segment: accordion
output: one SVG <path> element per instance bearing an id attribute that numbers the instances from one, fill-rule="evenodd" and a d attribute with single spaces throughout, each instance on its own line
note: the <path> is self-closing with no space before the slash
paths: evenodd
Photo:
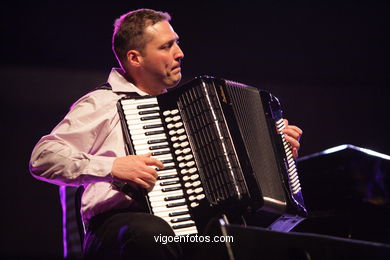
<path id="1" fill-rule="evenodd" d="M 281 107 L 277 98 L 265 91 L 236 82 L 202 75 L 167 93 L 154 97 L 148 96 L 124 98 L 118 101 L 118 109 L 129 154 L 150 154 L 164 163 L 164 169 L 158 169 L 158 178 L 153 190 L 145 196 L 151 213 L 164 219 L 169 223 L 177 235 L 199 234 L 213 214 L 239 215 L 249 211 L 259 216 L 275 216 L 271 224 L 277 229 L 289 229 L 304 218 L 306 214 L 297 170 L 290 146 L 286 141 L 281 130 L 285 127 Z"/>

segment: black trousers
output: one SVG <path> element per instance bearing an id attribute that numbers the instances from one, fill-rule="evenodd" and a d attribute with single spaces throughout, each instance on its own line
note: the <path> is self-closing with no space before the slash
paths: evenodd
<path id="1" fill-rule="evenodd" d="M 84 241 L 84 251 L 85 259 L 156 259 L 160 260 L 167 259 L 181 259 L 183 255 L 183 251 L 180 245 L 174 242 L 165 244 L 155 241 L 155 236 L 175 236 L 172 228 L 162 219 L 151 214 L 139 212 L 113 211 L 112 212 L 104 213 L 93 218 L 90 223 Z"/>

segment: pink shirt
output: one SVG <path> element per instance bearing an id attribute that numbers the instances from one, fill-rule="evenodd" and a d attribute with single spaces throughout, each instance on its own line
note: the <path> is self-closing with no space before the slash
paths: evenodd
<path id="1" fill-rule="evenodd" d="M 34 177 L 54 184 L 75 186 L 84 185 L 85 189 L 82 199 L 81 212 L 84 222 L 88 222 L 91 217 L 111 209 L 131 207 L 132 198 L 117 190 L 110 184 L 112 180 L 111 171 L 114 159 L 126 155 L 122 130 L 116 104 L 118 100 L 130 92 L 135 92 L 141 95 L 147 95 L 125 79 L 120 69 L 112 69 L 107 82 L 112 86 L 112 90 L 97 90 L 87 94 L 74 103 L 69 112 L 59 124 L 55 127 L 51 133 L 42 137 L 33 150 L 30 162 L 30 170 Z"/>

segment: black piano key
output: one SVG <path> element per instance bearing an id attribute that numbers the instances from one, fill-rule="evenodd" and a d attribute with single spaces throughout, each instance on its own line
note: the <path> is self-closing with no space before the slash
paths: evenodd
<path id="1" fill-rule="evenodd" d="M 156 171 L 163 171 L 167 170 L 176 169 L 176 167 L 174 166 L 167 166 L 161 169 L 159 168 L 156 168 Z"/>
<path id="2" fill-rule="evenodd" d="M 163 188 L 160 190 L 163 192 L 167 192 L 181 190 L 181 187 L 177 186 L 179 187 L 175 187 Z"/>
<path id="3" fill-rule="evenodd" d="M 170 154 L 171 152 L 168 150 L 164 151 L 152 152 L 152 156 L 162 155 L 166 154 Z M 165 170 L 168 168 L 164 168 Z"/>
<path id="4" fill-rule="evenodd" d="M 147 125 L 143 126 L 143 129 L 151 129 L 156 128 L 163 127 L 163 124 L 154 124 L 150 125 Z"/>
<path id="5" fill-rule="evenodd" d="M 140 117 L 140 120 L 143 121 L 152 120 L 156 119 L 160 119 L 160 116 L 158 115 L 154 116 L 148 116 Z"/>
<path id="6" fill-rule="evenodd" d="M 191 217 L 183 217 L 179 218 L 175 218 L 170 220 L 171 223 L 177 223 L 185 221 L 192 220 Z"/>
<path id="7" fill-rule="evenodd" d="M 174 160 L 172 159 L 164 159 L 166 160 L 161 160 L 161 161 L 163 164 L 168 163 L 174 162 Z"/>
<path id="8" fill-rule="evenodd" d="M 195 223 L 186 223 L 188 224 L 183 224 L 173 225 L 172 228 L 175 229 L 185 228 L 195 226 Z"/>
<path id="9" fill-rule="evenodd" d="M 146 104 L 142 105 L 138 105 L 137 108 L 138 109 L 143 109 L 156 107 L 160 106 L 157 104 Z"/>
<path id="10" fill-rule="evenodd" d="M 182 215 L 189 214 L 189 211 L 179 211 L 175 212 L 172 212 L 168 214 L 170 217 L 173 217 Z"/>
<path id="11" fill-rule="evenodd" d="M 148 110 L 144 111 L 141 111 L 137 114 L 142 115 L 151 114 L 155 113 L 159 113 L 159 110 Z"/>
<path id="12" fill-rule="evenodd" d="M 178 177 L 178 175 L 176 174 L 170 174 L 172 175 L 159 176 L 158 175 L 157 180 L 162 180 L 174 178 Z"/>
<path id="13" fill-rule="evenodd" d="M 184 195 L 178 195 L 174 196 L 169 196 L 165 198 L 164 197 L 164 201 L 169 201 L 173 200 L 182 199 L 184 198 Z"/>
<path id="14" fill-rule="evenodd" d="M 186 204 L 186 202 L 172 202 L 174 203 L 170 203 L 166 204 L 167 209 L 168 208 L 171 208 L 181 206 L 185 206 Z"/>
<path id="15" fill-rule="evenodd" d="M 165 142 L 168 140 L 166 139 L 154 139 L 156 140 L 151 140 L 147 141 L 147 144 L 154 144 L 158 143 Z"/>
<path id="16" fill-rule="evenodd" d="M 149 150 L 157 150 L 167 148 L 169 148 L 169 145 L 157 145 L 153 146 L 151 146 L 150 145 Z"/>
<path id="17" fill-rule="evenodd" d="M 179 184 L 179 181 L 164 181 L 166 182 L 162 182 L 161 181 L 160 186 L 166 186 L 170 185 Z"/>
<path id="18" fill-rule="evenodd" d="M 163 134 L 164 132 L 164 130 L 156 130 L 158 131 L 153 131 L 145 132 L 145 135 L 148 136 L 159 134 Z"/>

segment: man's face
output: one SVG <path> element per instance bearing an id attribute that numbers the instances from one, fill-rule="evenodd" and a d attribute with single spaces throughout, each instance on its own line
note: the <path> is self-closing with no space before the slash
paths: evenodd
<path id="1" fill-rule="evenodd" d="M 146 37 L 150 37 L 151 39 L 146 45 L 144 51 L 144 56 L 142 56 L 142 70 L 144 77 L 144 81 L 148 82 L 149 87 L 156 88 L 156 87 L 163 88 L 168 88 L 176 86 L 181 79 L 181 72 L 180 63 L 184 55 L 178 44 L 178 36 L 167 21 L 161 21 L 153 25 L 146 27 L 145 31 Z"/>

